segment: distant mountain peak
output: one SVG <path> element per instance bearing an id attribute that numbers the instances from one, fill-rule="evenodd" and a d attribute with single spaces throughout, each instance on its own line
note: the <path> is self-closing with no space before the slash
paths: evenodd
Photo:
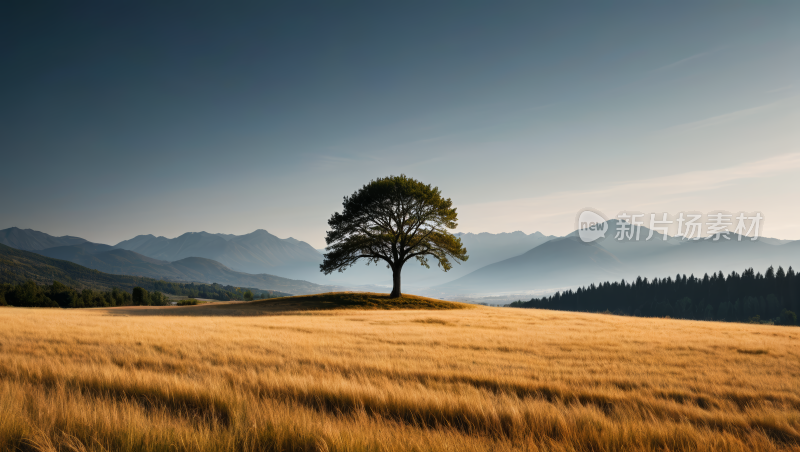
<path id="1" fill-rule="evenodd" d="M 273 236 L 267 230 L 263 229 L 257 229 L 252 232 L 248 234 L 245 234 L 239 237 L 248 236 L 262 236 L 266 235 Z"/>
<path id="2" fill-rule="evenodd" d="M 17 227 L 11 227 L 0 231 L 0 243 L 14 248 L 29 251 L 35 251 L 60 246 L 69 246 L 87 242 L 86 240 L 78 237 L 68 236 L 55 237 L 48 234 L 30 229 L 21 229 Z"/>
<path id="3" fill-rule="evenodd" d="M 472 233 L 474 232 L 458 232 L 453 234 L 457 237 L 472 236 L 484 237 L 495 236 L 504 237 L 502 236 L 535 237 L 547 237 L 546 235 L 538 231 L 528 234 L 522 231 L 518 230 L 517 231 L 509 232 L 492 233 L 486 232 Z"/>
<path id="4" fill-rule="evenodd" d="M 322 258 L 309 244 L 292 238 L 280 239 L 264 229 L 258 229 L 245 235 L 219 234 L 212 234 L 205 231 L 185 233 L 173 239 L 146 237 L 142 236 L 119 243 L 117 247 L 130 250 L 151 258 L 174 262 L 190 257 L 195 257 L 215 260 L 233 270 L 254 273 L 261 273 L 293 275 L 297 272 L 296 268 L 307 268 L 311 277 L 315 277 Z"/>

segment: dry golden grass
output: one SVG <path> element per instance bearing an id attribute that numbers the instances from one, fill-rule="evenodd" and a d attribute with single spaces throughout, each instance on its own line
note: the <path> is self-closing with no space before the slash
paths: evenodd
<path id="1" fill-rule="evenodd" d="M 219 309 L 219 315 L 197 314 L 206 305 L 159 309 L 174 315 L 155 315 L 159 310 L 57 310 L 0 308 L 0 450 L 75 451 L 368 451 L 390 450 L 407 451 L 618 451 L 800 450 L 800 329 L 761 325 L 731 324 L 481 307 L 456 310 L 324 310 L 255 316 Z"/>

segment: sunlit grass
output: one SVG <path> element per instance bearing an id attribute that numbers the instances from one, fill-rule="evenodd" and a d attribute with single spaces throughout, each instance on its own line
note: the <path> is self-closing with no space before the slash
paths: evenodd
<path id="1" fill-rule="evenodd" d="M 800 328 L 622 317 L 517 309 L 397 310 L 371 309 L 294 311 L 282 308 L 279 315 L 256 315 L 258 301 L 242 316 L 242 308 L 213 310 L 225 304 L 163 308 L 95 310 L 0 309 L 0 450 L 78 451 L 401 450 L 467 451 L 522 450 L 562 451 L 669 450 L 799 450 L 800 435 Z M 261 301 L 261 309 L 269 313 L 270 306 Z M 321 301 L 307 299 L 309 307 Z"/>

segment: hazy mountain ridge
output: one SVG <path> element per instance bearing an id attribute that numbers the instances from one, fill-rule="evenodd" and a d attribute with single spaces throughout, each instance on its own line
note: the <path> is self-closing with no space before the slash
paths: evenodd
<path id="1" fill-rule="evenodd" d="M 748 238 L 738 241 L 735 237 L 730 240 L 683 240 L 669 236 L 664 240 L 662 235 L 654 231 L 651 240 L 643 240 L 651 233 L 648 228 L 642 226 L 638 241 L 632 239 L 616 240 L 617 221 L 611 219 L 606 237 L 590 244 L 580 241 L 577 230 L 562 239 L 552 240 L 524 254 L 479 269 L 457 280 L 431 289 L 440 294 L 484 294 L 537 291 L 584 285 L 612 280 L 674 276 L 679 273 L 699 275 L 721 271 L 728 273 L 750 267 L 763 270 L 771 266 L 800 266 L 800 241 L 787 241 L 760 238 L 754 241 Z"/>
<path id="2" fill-rule="evenodd" d="M 606 237 L 592 243 L 582 243 L 576 231 L 564 237 L 546 236 L 540 233 L 458 233 L 470 257 L 466 263 L 454 264 L 450 272 L 444 272 L 432 262 L 429 270 L 414 261 L 407 262 L 403 270 L 403 286 L 406 290 L 437 296 L 468 295 L 488 295 L 545 291 L 613 280 L 654 277 L 736 271 L 750 267 L 764 270 L 768 266 L 800 266 L 800 242 L 765 238 L 757 240 L 683 240 L 653 232 L 652 240 L 644 240 L 651 231 L 642 226 L 639 240 L 615 240 L 616 220 L 611 220 Z M 118 247 L 92 243 L 77 237 L 56 238 L 40 232 L 13 228 L 0 232 L 0 236 L 13 243 L 34 247 L 54 243 L 75 243 L 35 251 L 42 255 L 65 260 L 108 273 L 161 278 L 176 281 L 215 282 L 292 293 L 317 293 L 347 287 L 371 285 L 373 290 L 391 285 L 391 273 L 384 265 L 370 266 L 360 263 L 342 273 L 324 276 L 319 271 L 320 251 L 294 238 L 280 239 L 263 230 L 240 236 L 204 233 L 187 233 L 173 239 L 143 235 L 121 242 Z M 215 256 L 254 270 L 242 272 L 208 256 Z M 272 270 L 258 272 L 265 267 Z"/>
<path id="3" fill-rule="evenodd" d="M 416 260 L 408 261 L 403 268 L 402 275 L 403 287 L 412 290 L 419 290 L 455 280 L 487 265 L 519 255 L 556 237 L 547 236 L 539 232 L 529 234 L 519 231 L 509 233 L 458 233 L 454 234 L 462 240 L 462 244 L 466 247 L 469 258 L 466 262 L 457 263 L 453 262 L 453 268 L 447 272 L 438 267 L 435 261 L 429 261 L 430 269 L 423 268 Z M 370 284 L 390 286 L 392 275 L 384 264 L 368 266 L 360 262 L 341 273 L 335 273 L 326 277 L 327 280 L 340 284 Z M 324 254 L 324 249 L 316 251 Z"/>
<path id="4" fill-rule="evenodd" d="M 57 281 L 79 288 L 88 288 L 106 290 L 116 287 L 125 290 L 129 290 L 136 286 L 146 286 L 155 279 L 124 275 L 114 275 L 94 270 L 78 264 L 63 260 L 46 257 L 33 252 L 13 248 L 0 243 L 0 283 L 20 283 L 30 280 L 43 284 L 48 284 Z"/>
<path id="5" fill-rule="evenodd" d="M 14 248 L 29 251 L 35 251 L 60 246 L 66 246 L 75 245 L 86 242 L 86 240 L 78 237 L 67 236 L 57 237 L 41 232 L 28 229 L 21 229 L 16 227 L 0 230 L 0 243 Z"/>
<path id="6" fill-rule="evenodd" d="M 607 250 L 595 243 L 585 244 L 575 237 L 564 237 L 548 241 L 518 256 L 488 265 L 452 282 L 429 289 L 433 291 L 440 290 L 440 294 L 455 293 L 464 294 L 485 292 L 502 293 L 517 291 L 539 290 L 550 287 L 563 287 L 581 283 L 586 280 L 614 278 L 623 266 L 617 257 Z M 532 276 L 538 283 L 530 283 Z M 547 287 L 538 282 L 545 281 Z"/>
<path id="7" fill-rule="evenodd" d="M 259 251 L 266 254 L 266 248 L 278 248 L 272 254 L 273 262 L 279 262 L 279 257 L 286 257 L 294 249 L 312 253 L 321 260 L 321 256 L 308 244 L 292 239 L 282 240 L 262 230 L 242 236 L 201 233 L 186 233 L 182 242 L 154 236 L 139 236 L 124 242 L 122 247 L 93 243 L 77 237 L 54 237 L 42 232 L 10 228 L 0 232 L 3 241 L 17 245 L 9 247 L 25 246 L 34 249 L 30 251 L 45 257 L 73 263 L 86 268 L 114 275 L 124 275 L 183 282 L 217 283 L 297 294 L 311 294 L 339 290 L 344 287 L 316 284 L 302 280 L 286 278 L 265 273 L 251 274 L 233 270 L 221 263 L 204 257 L 188 256 L 172 262 L 151 257 L 125 248 L 134 247 L 158 255 L 155 250 L 162 249 L 162 254 L 173 255 L 200 253 L 211 254 L 218 252 L 249 250 L 251 255 L 257 255 Z M 234 241 L 233 248 L 227 244 Z M 50 248 L 39 249 L 53 244 Z"/>
<path id="8" fill-rule="evenodd" d="M 169 264 L 187 275 L 191 275 L 194 281 L 205 282 L 227 281 L 224 283 L 238 286 L 255 287 L 300 295 L 342 291 L 347 289 L 341 286 L 315 284 L 304 280 L 297 280 L 280 277 L 268 274 L 251 274 L 234 271 L 213 260 L 196 257 L 190 257 Z"/>
<path id="9" fill-rule="evenodd" d="M 35 252 L 48 257 L 66 260 L 96 270 L 112 274 L 138 276 L 182 282 L 216 283 L 298 294 L 310 294 L 342 290 L 340 286 L 323 286 L 300 280 L 294 280 L 267 274 L 250 274 L 235 271 L 214 260 L 198 257 L 189 257 L 173 262 L 161 261 L 127 250 L 113 248 L 107 245 L 92 244 L 88 242 L 77 246 L 57 247 Z"/>
<path id="10" fill-rule="evenodd" d="M 292 238 L 280 239 L 264 230 L 257 230 L 252 233 L 240 236 L 202 232 L 186 233 L 172 239 L 161 236 L 140 235 L 112 246 L 92 243 L 79 238 L 72 238 L 71 245 L 62 245 L 40 250 L 45 255 L 74 262 L 99 270 L 117 274 L 133 274 L 167 278 L 173 280 L 207 280 L 214 275 L 201 275 L 169 264 L 191 257 L 198 257 L 217 261 L 233 272 L 272 275 L 324 285 L 337 286 L 369 285 L 373 288 L 391 284 L 391 273 L 382 265 L 369 267 L 362 262 L 341 273 L 325 276 L 318 270 L 323 258 L 320 252 L 304 242 Z M 418 289 L 452 281 L 486 265 L 519 255 L 553 238 L 537 232 L 530 234 L 517 231 L 509 233 L 458 233 L 470 257 L 467 262 L 455 263 L 450 271 L 444 273 L 434 262 L 428 270 L 414 260 L 407 263 L 403 271 L 404 286 L 410 289 Z M 44 244 L 63 242 L 47 241 L 50 236 L 33 231 Z M 119 249 L 117 253 L 101 254 L 115 249 Z"/>
<path id="11" fill-rule="evenodd" d="M 37 251 L 35 253 L 51 258 L 65 260 L 96 270 L 112 274 L 139 276 L 178 281 L 192 281 L 189 277 L 175 268 L 168 262 L 150 258 L 128 250 L 114 248 L 107 245 L 93 244 L 88 242 L 83 244 L 72 246 L 58 247 Z"/>
<path id="12" fill-rule="evenodd" d="M 304 270 L 315 270 L 318 274 L 318 266 L 322 261 L 321 255 L 307 243 L 291 238 L 281 239 L 264 230 L 260 229 L 248 234 L 237 236 L 226 234 L 212 234 L 205 232 L 189 232 L 172 239 L 147 235 L 141 235 L 117 244 L 116 247 L 126 249 L 152 258 L 171 262 L 190 257 L 201 257 L 215 260 L 236 271 L 251 273 L 268 273 L 283 276 L 293 276 L 302 275 Z M 306 272 L 311 276 L 317 276 L 312 273 Z"/>

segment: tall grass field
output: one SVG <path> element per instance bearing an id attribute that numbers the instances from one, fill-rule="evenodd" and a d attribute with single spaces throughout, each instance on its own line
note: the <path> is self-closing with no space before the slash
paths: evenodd
<path id="1" fill-rule="evenodd" d="M 303 310 L 284 300 L 282 309 L 269 309 L 269 304 L 68 310 L 0 308 L 0 451 L 650 451 L 800 451 L 800 328 L 643 318 L 508 308 L 432 309 L 375 309 L 366 302 L 356 308 Z"/>

